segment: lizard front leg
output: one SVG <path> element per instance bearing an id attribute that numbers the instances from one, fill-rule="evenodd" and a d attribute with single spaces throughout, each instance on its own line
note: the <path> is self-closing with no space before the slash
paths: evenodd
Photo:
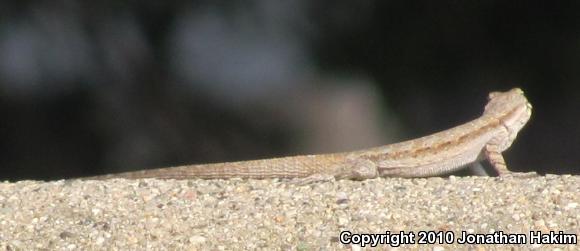
<path id="1" fill-rule="evenodd" d="M 499 176 L 503 176 L 507 174 L 511 173 L 507 168 L 505 161 L 502 154 L 499 149 L 499 145 L 492 143 L 494 142 L 490 142 L 486 144 L 484 149 L 484 153 L 487 159 L 492 166 L 498 174 Z"/>
<path id="2" fill-rule="evenodd" d="M 499 146 L 497 144 L 489 143 L 485 144 L 484 153 L 489 162 L 495 169 L 499 176 L 504 177 L 509 176 L 521 178 L 529 178 L 538 176 L 539 175 L 535 172 L 515 173 L 508 170 L 503 156 L 499 150 Z"/>

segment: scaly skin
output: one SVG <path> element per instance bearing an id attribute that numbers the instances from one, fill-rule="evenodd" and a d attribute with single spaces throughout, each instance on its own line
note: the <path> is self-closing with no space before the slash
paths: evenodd
<path id="1" fill-rule="evenodd" d="M 532 106 L 527 100 L 522 90 L 518 88 L 505 92 L 493 92 L 489 94 L 488 102 L 481 117 L 453 128 L 427 136 L 416 139 L 374 148 L 351 152 L 314 155 L 306 155 L 258 160 L 182 166 L 113 174 L 91 177 L 86 179 L 129 178 L 191 179 L 195 178 L 212 179 L 241 178 L 278 178 L 331 177 L 338 179 L 348 179 L 359 180 L 380 177 L 425 177 L 442 175 L 462 168 L 467 164 L 487 159 L 501 176 L 509 173 L 501 153 L 510 147 L 519 132 L 530 118 Z"/>

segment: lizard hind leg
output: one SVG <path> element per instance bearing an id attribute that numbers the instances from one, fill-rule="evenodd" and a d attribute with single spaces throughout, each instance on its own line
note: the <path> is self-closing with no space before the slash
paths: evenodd
<path id="1" fill-rule="evenodd" d="M 376 163 L 370 160 L 366 159 L 357 158 L 349 161 L 347 161 L 346 170 L 342 170 L 345 177 L 336 177 L 338 178 L 342 178 L 354 180 L 361 180 L 377 178 L 379 176 L 378 167 Z"/>
<path id="2" fill-rule="evenodd" d="M 300 185 L 304 185 L 321 182 L 329 182 L 340 179 L 361 180 L 370 179 L 378 177 L 378 169 L 376 164 L 370 160 L 357 158 L 357 159 L 348 160 L 338 166 L 330 167 L 329 168 L 330 171 L 326 173 L 315 173 L 303 178 L 296 178 L 291 181 L 292 184 Z"/>

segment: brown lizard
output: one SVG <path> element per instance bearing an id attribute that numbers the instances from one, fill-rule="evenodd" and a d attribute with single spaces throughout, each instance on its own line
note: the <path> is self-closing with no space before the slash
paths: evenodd
<path id="1" fill-rule="evenodd" d="M 380 177 L 418 177 L 439 176 L 462 168 L 467 164 L 487 159 L 500 175 L 509 173 L 501 153 L 511 146 L 518 133 L 530 118 L 532 107 L 521 89 L 515 88 L 505 92 L 490 92 L 482 117 L 453 128 L 424 137 L 402 142 L 358 151 L 315 155 L 305 155 L 257 160 L 181 166 L 146 170 L 90 177 L 87 179 L 130 178 L 192 179 L 197 178 L 209 179 L 242 178 L 280 178 L 329 177 L 337 179 L 350 179 L 359 180 Z"/>

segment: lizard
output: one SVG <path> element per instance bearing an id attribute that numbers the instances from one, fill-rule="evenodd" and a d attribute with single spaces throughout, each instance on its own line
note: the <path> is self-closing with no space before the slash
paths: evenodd
<path id="1" fill-rule="evenodd" d="M 90 177 L 85 179 L 99 179 L 122 178 L 130 179 L 147 178 L 172 179 L 213 179 L 246 178 L 260 179 L 273 178 L 285 178 L 342 179 L 361 180 L 379 177 L 396 177 L 411 178 L 439 176 L 458 170 L 471 163 L 487 160 L 500 176 L 511 174 L 501 153 L 510 147 L 518 134 L 531 117 L 532 106 L 519 87 L 503 92 L 496 91 L 489 93 L 487 103 L 481 116 L 471 121 L 443 131 L 419 138 L 372 148 L 348 152 L 311 155 L 304 155 L 245 161 L 189 165 L 103 175 Z"/>

